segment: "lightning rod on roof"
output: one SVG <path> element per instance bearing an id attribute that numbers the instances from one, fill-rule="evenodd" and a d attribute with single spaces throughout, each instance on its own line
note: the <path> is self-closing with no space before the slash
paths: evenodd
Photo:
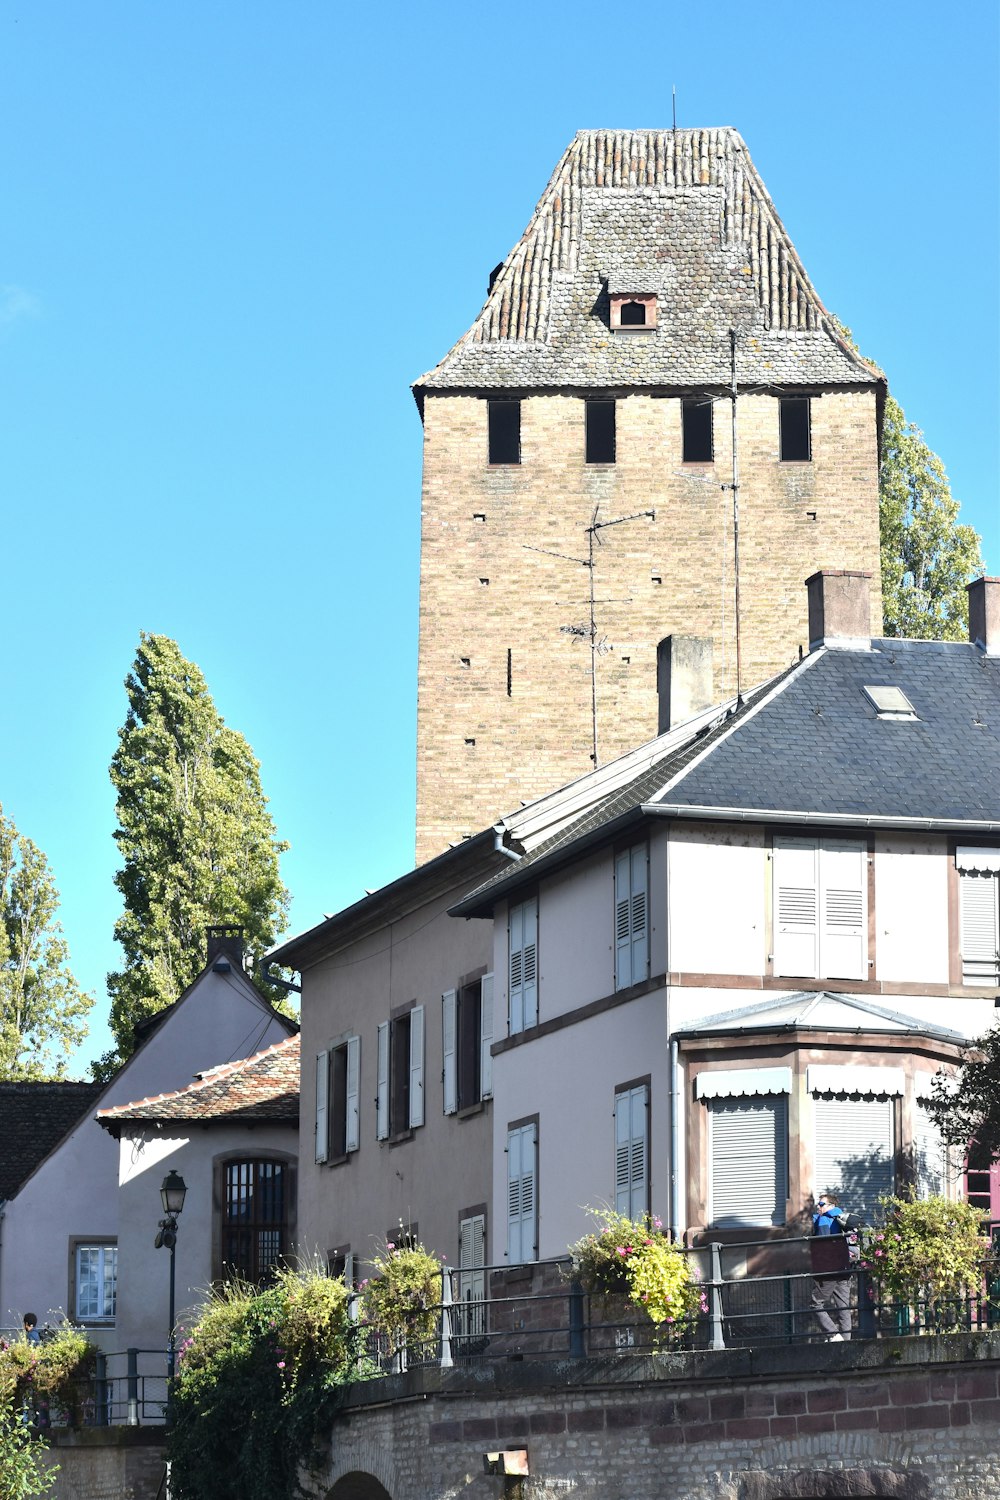
<path id="1" fill-rule="evenodd" d="M 677 128 L 676 107 L 676 86 L 672 86 L 672 108 L 673 130 L 675 133 Z"/>

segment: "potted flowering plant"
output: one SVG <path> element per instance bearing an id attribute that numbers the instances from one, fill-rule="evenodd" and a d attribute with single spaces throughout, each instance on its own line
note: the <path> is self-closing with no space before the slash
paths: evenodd
<path id="1" fill-rule="evenodd" d="M 881 1200 L 886 1219 L 883 1227 L 863 1232 L 861 1248 L 863 1264 L 876 1283 L 881 1302 L 895 1304 L 908 1325 L 910 1308 L 917 1310 L 917 1322 L 938 1331 L 959 1327 L 963 1323 L 965 1298 L 980 1295 L 985 1276 L 991 1271 L 992 1250 L 985 1234 L 987 1214 L 969 1203 L 933 1196 L 916 1202 L 892 1196 Z"/>
<path id="2" fill-rule="evenodd" d="M 659 1335 L 683 1330 L 708 1306 L 705 1295 L 693 1276 L 688 1258 L 663 1229 L 662 1220 L 647 1214 L 634 1220 L 608 1209 L 588 1210 L 598 1222 L 597 1229 L 570 1247 L 575 1270 L 585 1290 L 606 1300 L 620 1294 L 653 1322 Z"/>
<path id="3" fill-rule="evenodd" d="M 389 1353 L 396 1353 L 403 1347 L 429 1344 L 437 1338 L 438 1312 L 441 1301 L 441 1266 L 437 1259 L 419 1243 L 408 1244 L 401 1238 L 401 1242 L 387 1241 L 385 1250 L 377 1252 L 372 1259 L 372 1276 L 361 1284 L 363 1318 L 387 1343 Z"/>

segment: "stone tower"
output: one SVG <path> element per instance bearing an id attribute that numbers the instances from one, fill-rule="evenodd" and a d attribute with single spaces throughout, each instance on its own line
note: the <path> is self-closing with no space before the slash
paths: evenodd
<path id="1" fill-rule="evenodd" d="M 424 426 L 418 713 L 417 856 L 421 861 L 508 810 L 581 774 L 606 761 L 657 732 L 657 645 L 670 634 L 710 640 L 717 702 L 737 691 L 733 480 L 739 485 L 740 685 L 744 690 L 781 669 L 808 647 L 804 579 L 820 568 L 867 569 L 878 589 L 878 440 L 884 386 L 878 372 L 853 351 L 818 298 L 737 132 L 708 130 L 579 132 L 559 163 L 521 239 L 492 277 L 483 311 L 440 363 L 413 386 Z"/>

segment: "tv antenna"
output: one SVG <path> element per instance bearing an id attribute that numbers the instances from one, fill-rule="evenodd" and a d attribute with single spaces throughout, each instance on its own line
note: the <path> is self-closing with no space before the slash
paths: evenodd
<path id="1" fill-rule="evenodd" d="M 595 545 L 603 545 L 600 534 L 605 529 L 645 518 L 655 520 L 655 510 L 648 510 L 604 521 L 599 520 L 599 504 L 594 510 L 591 522 L 585 530 L 588 547 L 587 557 L 581 558 L 525 544 L 525 549 L 551 556 L 587 568 L 589 573 L 589 624 L 562 626 L 561 631 L 576 638 L 589 639 L 591 658 L 591 694 L 592 746 L 591 759 L 595 768 L 599 765 L 598 750 L 596 677 L 597 657 L 608 653 L 612 649 L 605 636 L 598 637 L 596 613 L 596 603 L 625 602 L 607 599 L 597 600 L 595 596 Z"/>

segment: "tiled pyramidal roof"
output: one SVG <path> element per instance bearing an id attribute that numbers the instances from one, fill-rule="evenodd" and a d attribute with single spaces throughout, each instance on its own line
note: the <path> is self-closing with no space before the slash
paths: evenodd
<path id="1" fill-rule="evenodd" d="M 518 386 L 657 386 L 724 385 L 731 379 L 730 328 L 738 333 L 737 373 L 741 384 L 876 383 L 877 373 L 846 344 L 812 286 L 739 134 L 731 128 L 676 131 L 580 131 L 561 159 L 521 239 L 507 257 L 474 324 L 435 369 L 415 383 L 418 390 Z M 611 334 L 608 313 L 609 291 L 658 294 L 657 328 L 641 334 Z"/>
<path id="2" fill-rule="evenodd" d="M 98 1121 L 117 1135 L 123 1122 L 132 1121 L 249 1123 L 259 1121 L 297 1123 L 299 1110 L 299 1037 L 294 1036 L 251 1057 L 216 1067 L 200 1075 L 184 1089 L 98 1111 Z"/>

